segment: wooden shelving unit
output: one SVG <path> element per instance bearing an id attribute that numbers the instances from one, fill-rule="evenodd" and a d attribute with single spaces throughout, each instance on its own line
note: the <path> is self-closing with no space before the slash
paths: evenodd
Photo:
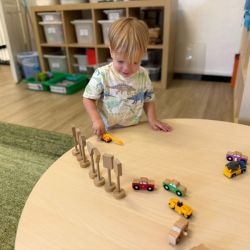
<path id="1" fill-rule="evenodd" d="M 74 73 L 73 63 L 76 63 L 76 59 L 72 55 L 78 52 L 81 53 L 81 49 L 90 48 L 94 48 L 95 50 L 97 63 L 105 62 L 110 56 L 108 46 L 103 43 L 101 25 L 96 21 L 108 19 L 102 11 L 106 9 L 126 9 L 126 17 L 133 16 L 139 18 L 140 9 L 144 7 L 163 7 L 163 29 L 162 44 L 150 45 L 147 49 L 158 49 L 162 51 L 162 59 L 161 80 L 153 83 L 154 88 L 159 88 L 163 89 L 167 88 L 167 84 L 173 79 L 173 74 L 176 38 L 177 20 L 178 0 L 154 0 L 152 1 L 140 1 L 118 2 L 94 3 L 89 3 L 73 5 L 34 6 L 30 8 L 32 17 L 36 42 L 42 71 L 49 71 L 48 61 L 43 56 L 44 54 L 52 52 L 57 48 L 65 48 L 68 60 L 68 68 L 70 73 Z M 36 14 L 39 12 L 52 12 L 54 11 L 61 11 L 65 40 L 65 44 L 47 44 L 43 28 L 39 23 L 42 21 L 41 17 Z M 93 19 L 94 38 L 95 44 L 78 44 L 76 39 L 75 28 L 70 22 L 77 19 L 83 19 L 82 12 L 83 11 L 89 15 Z"/>
<path id="2" fill-rule="evenodd" d="M 248 125 L 250 125 L 250 62 L 249 64 L 250 58 L 250 37 L 249 33 L 245 27 L 244 26 L 242 33 L 240 48 L 240 60 L 239 62 L 237 74 L 235 87 L 234 92 L 234 122 L 237 123 Z"/>

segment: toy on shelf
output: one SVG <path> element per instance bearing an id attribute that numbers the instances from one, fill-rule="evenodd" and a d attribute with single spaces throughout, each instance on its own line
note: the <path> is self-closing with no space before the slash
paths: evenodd
<path id="1" fill-rule="evenodd" d="M 83 160 L 82 153 L 82 151 L 80 143 L 80 139 L 81 133 L 79 128 L 76 128 L 76 137 L 78 142 L 79 150 L 79 154 L 75 157 L 77 157 L 77 161 L 79 161 L 79 162 Z"/>
<path id="2" fill-rule="evenodd" d="M 199 246 L 191 248 L 192 249 L 187 249 L 190 250 L 209 250 L 204 244 L 200 244 Z"/>
<path id="3" fill-rule="evenodd" d="M 105 180 L 103 176 L 102 178 L 100 175 L 100 171 L 99 164 L 101 157 L 101 155 L 97 148 L 94 148 L 94 153 L 95 161 L 97 168 L 97 177 L 94 178 L 94 182 L 95 186 L 100 187 L 98 186 L 103 186 L 105 184 Z"/>
<path id="4" fill-rule="evenodd" d="M 234 178 L 235 176 L 245 172 L 247 168 L 246 165 L 246 163 L 242 161 L 234 161 L 232 162 L 231 162 L 225 165 L 224 169 L 223 174 L 229 178 Z"/>
<path id="5" fill-rule="evenodd" d="M 119 199 L 121 199 L 125 197 L 125 193 L 124 189 L 120 188 L 120 176 L 122 176 L 122 166 L 121 162 L 117 159 L 114 159 L 113 162 L 114 167 L 114 171 L 117 176 L 117 187 L 114 189 L 113 194 L 114 198 Z"/>
<path id="6" fill-rule="evenodd" d="M 136 190 L 143 189 L 147 189 L 149 191 L 153 191 L 155 187 L 155 181 L 153 180 L 148 180 L 148 178 L 144 177 L 139 178 L 141 179 L 133 179 L 132 187 Z"/>
<path id="7" fill-rule="evenodd" d="M 71 125 L 72 129 L 72 133 L 74 138 L 75 149 L 72 150 L 72 155 L 75 156 L 79 154 L 78 148 L 77 145 L 76 133 L 75 129 L 75 125 L 73 124 Z"/>
<path id="8" fill-rule="evenodd" d="M 180 184 L 180 182 L 174 179 L 173 180 L 167 179 L 165 179 L 163 183 L 163 188 L 164 186 L 165 190 L 174 192 L 175 193 L 179 196 L 180 196 L 180 197 L 185 195 L 187 190 L 188 189 L 184 186 Z"/>
<path id="9" fill-rule="evenodd" d="M 173 209 L 178 212 L 178 213 L 183 215 L 184 217 L 188 219 L 189 218 L 192 216 L 193 210 L 192 208 L 184 204 L 177 199 L 173 198 L 169 200 L 169 207 Z"/>
<path id="10" fill-rule="evenodd" d="M 168 236 L 168 240 L 171 244 L 176 245 L 179 243 L 180 239 L 183 235 L 187 236 L 187 232 L 189 223 L 186 219 L 182 218 L 179 219 L 179 220 L 175 222 Z"/>
<path id="11" fill-rule="evenodd" d="M 47 78 L 45 73 L 40 73 L 38 76 L 39 81 L 43 82 L 46 81 L 46 77 Z"/>
<path id="12" fill-rule="evenodd" d="M 111 142 L 113 140 L 121 144 L 122 146 L 123 144 L 123 142 L 115 138 L 108 134 L 104 134 L 102 140 L 106 142 L 107 143 Z"/>
<path id="13" fill-rule="evenodd" d="M 89 176 L 92 180 L 93 179 L 97 176 L 97 174 L 95 170 L 94 162 L 93 158 L 94 152 L 95 147 L 93 146 L 91 142 L 87 142 L 86 144 L 87 144 L 88 151 L 91 158 L 91 162 L 92 170 L 89 171 Z"/>
<path id="14" fill-rule="evenodd" d="M 89 159 L 88 161 L 85 153 L 86 140 L 84 136 L 82 135 L 81 134 L 80 140 L 80 144 L 82 152 L 82 156 L 83 160 L 81 161 L 80 162 L 80 167 L 85 168 L 90 166 L 90 164 Z"/>
<path id="15" fill-rule="evenodd" d="M 108 192 L 112 192 L 116 187 L 115 183 L 111 181 L 111 171 L 113 168 L 113 163 L 114 157 L 115 156 L 111 155 L 105 153 L 103 156 L 103 167 L 108 169 L 108 182 L 105 183 L 105 191 Z"/>
<path id="16" fill-rule="evenodd" d="M 73 74 L 71 75 L 67 75 L 66 78 L 67 80 L 72 81 L 77 81 L 82 79 L 83 77 L 80 75 Z"/>
<path id="17" fill-rule="evenodd" d="M 233 152 L 228 151 L 226 157 L 227 160 L 230 161 L 242 161 L 246 163 L 247 163 L 248 157 L 249 156 L 242 155 L 242 153 L 237 151 Z"/>

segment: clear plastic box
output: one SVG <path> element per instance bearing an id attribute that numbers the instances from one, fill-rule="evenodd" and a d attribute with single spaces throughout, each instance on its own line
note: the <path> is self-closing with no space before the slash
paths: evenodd
<path id="1" fill-rule="evenodd" d="M 64 36 L 62 22 L 40 22 L 38 23 L 44 27 L 44 30 L 47 43 L 50 44 L 64 44 Z"/>
<path id="2" fill-rule="evenodd" d="M 105 45 L 110 45 L 109 37 L 108 36 L 108 32 L 111 25 L 114 21 L 115 20 L 99 20 L 98 23 L 100 23 L 102 26 L 103 40 Z"/>
<path id="3" fill-rule="evenodd" d="M 61 14 L 61 12 L 39 12 L 41 13 L 37 13 L 37 15 L 41 16 L 44 23 L 45 22 L 58 22 L 62 21 Z"/>
<path id="4" fill-rule="evenodd" d="M 104 10 L 103 12 L 108 16 L 108 20 L 117 20 L 122 17 L 125 17 L 126 16 L 125 9 L 115 9 L 111 10 Z"/>
<path id="5" fill-rule="evenodd" d="M 67 4 L 75 4 L 88 3 L 88 0 L 60 0 L 60 1 L 62 5 Z"/>
<path id="6" fill-rule="evenodd" d="M 145 67 L 145 71 L 146 69 L 149 75 L 150 80 L 153 82 L 159 81 L 161 77 L 161 66 L 145 66 L 144 69 Z"/>
<path id="7" fill-rule="evenodd" d="M 35 4 L 33 4 L 33 1 L 32 3 L 33 5 L 41 6 L 56 5 L 60 4 L 60 0 L 35 0 Z"/>
<path id="8" fill-rule="evenodd" d="M 56 52 L 48 54 L 44 54 L 44 57 L 48 59 L 49 64 L 50 68 L 50 71 L 55 72 L 57 72 L 68 73 L 67 56 L 61 51 L 57 51 L 59 52 Z"/>
<path id="9" fill-rule="evenodd" d="M 93 74 L 91 73 L 93 72 L 88 70 L 88 66 L 86 65 L 77 64 L 73 64 L 73 65 L 75 69 L 75 73 L 77 74 L 81 74 L 90 75 L 89 73 Z"/>
<path id="10" fill-rule="evenodd" d="M 83 65 L 87 65 L 88 63 L 87 55 L 75 54 L 74 57 L 75 58 L 77 59 L 77 63 Z"/>
<path id="11" fill-rule="evenodd" d="M 75 29 L 77 38 L 77 42 L 80 44 L 94 44 L 93 24 L 93 21 L 91 20 L 75 20 L 70 22 L 74 25 L 75 25 Z"/>
<path id="12" fill-rule="evenodd" d="M 26 52 L 18 53 L 17 56 L 18 61 L 21 65 L 24 73 L 25 79 L 33 77 L 33 68 L 35 65 L 39 65 L 39 61 L 38 52 L 36 51 L 32 51 L 30 52 Z"/>

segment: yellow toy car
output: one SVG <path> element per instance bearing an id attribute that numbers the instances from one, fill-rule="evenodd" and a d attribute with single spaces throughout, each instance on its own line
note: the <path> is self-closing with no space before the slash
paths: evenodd
<path id="1" fill-rule="evenodd" d="M 111 142 L 113 140 L 121 144 L 122 146 L 123 144 L 123 142 L 115 138 L 108 134 L 104 134 L 102 138 L 102 141 L 105 141 L 107 143 Z"/>
<path id="2" fill-rule="evenodd" d="M 169 200 L 169 207 L 173 209 L 178 212 L 178 213 L 183 215 L 184 217 L 188 219 L 192 216 L 193 210 L 192 208 L 184 204 L 177 199 L 173 198 Z"/>

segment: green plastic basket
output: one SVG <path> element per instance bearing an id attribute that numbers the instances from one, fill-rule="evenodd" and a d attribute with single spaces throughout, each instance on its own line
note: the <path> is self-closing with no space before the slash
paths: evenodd
<path id="1" fill-rule="evenodd" d="M 49 85 L 50 90 L 52 93 L 65 94 L 67 95 L 72 94 L 86 87 L 88 83 L 88 81 L 89 75 L 79 75 L 83 78 L 79 80 L 74 83 L 74 84 L 66 86 L 56 85 L 57 83 L 61 82 L 66 79 L 66 76 L 72 76 L 72 74 L 64 74 L 64 76 L 57 78 L 49 82 L 45 83 L 48 87 Z"/>
<path id="2" fill-rule="evenodd" d="M 23 80 L 24 83 L 27 83 L 28 87 L 28 89 L 32 90 L 41 91 L 49 91 L 50 89 L 48 84 L 53 81 L 57 80 L 59 78 L 63 77 L 65 75 L 64 73 L 52 72 L 53 76 L 53 79 L 48 81 L 43 82 L 35 80 L 35 78 L 33 77 Z"/>

